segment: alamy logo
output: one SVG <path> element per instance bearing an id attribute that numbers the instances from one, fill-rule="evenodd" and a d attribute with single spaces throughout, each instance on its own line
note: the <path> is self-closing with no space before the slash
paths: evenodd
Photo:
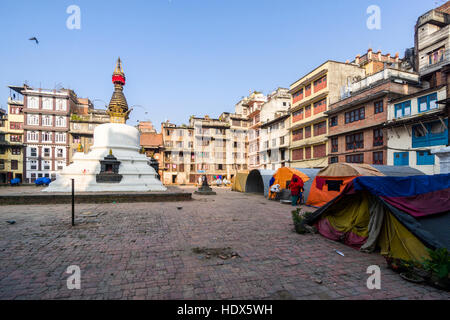
<path id="1" fill-rule="evenodd" d="M 367 280 L 367 288 L 371 290 L 376 289 L 381 289 L 381 271 L 379 266 L 375 265 L 370 265 L 367 269 L 366 273 L 370 275 Z"/>
<path id="2" fill-rule="evenodd" d="M 67 268 L 66 273 L 70 274 L 70 275 L 67 280 L 67 288 L 70 290 L 77 289 L 81 289 L 81 271 L 78 265 L 72 265 Z"/>
<path id="3" fill-rule="evenodd" d="M 366 23 L 368 29 L 371 30 L 380 30 L 381 28 L 381 10 L 379 6 L 375 5 L 371 5 L 367 8 L 366 13 L 370 15 L 367 20 Z"/>
<path id="4" fill-rule="evenodd" d="M 81 11 L 79 6 L 75 5 L 71 5 L 67 8 L 66 13 L 71 15 L 66 19 L 66 25 L 69 30 L 80 29 L 81 29 Z"/>

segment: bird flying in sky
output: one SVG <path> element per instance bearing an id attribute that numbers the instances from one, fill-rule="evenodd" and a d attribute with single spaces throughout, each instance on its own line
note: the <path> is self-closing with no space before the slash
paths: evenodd
<path id="1" fill-rule="evenodd" d="M 39 45 L 39 42 L 37 38 L 35 37 L 33 37 L 28 40 L 35 41 L 37 45 L 38 43 Z"/>

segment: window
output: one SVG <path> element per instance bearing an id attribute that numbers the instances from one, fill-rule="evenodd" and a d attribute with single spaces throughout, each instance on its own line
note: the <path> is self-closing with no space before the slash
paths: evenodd
<path id="1" fill-rule="evenodd" d="M 383 100 L 381 100 L 374 103 L 374 112 L 375 114 L 382 113 L 384 111 L 383 104 Z"/>
<path id="2" fill-rule="evenodd" d="M 310 84 L 306 86 L 305 89 L 305 97 L 310 96 L 311 94 L 311 84 Z"/>
<path id="3" fill-rule="evenodd" d="M 303 99 L 303 89 L 300 89 L 300 90 L 293 94 L 293 103 L 294 103 Z"/>
<path id="4" fill-rule="evenodd" d="M 310 138 L 311 136 L 311 126 L 308 126 L 304 128 L 305 130 L 305 138 Z"/>
<path id="5" fill-rule="evenodd" d="M 56 126 L 59 127 L 65 127 L 66 125 L 66 117 L 61 116 L 57 116 L 59 117 L 56 117 Z"/>
<path id="6" fill-rule="evenodd" d="M 309 105 L 304 108 L 305 110 L 305 118 L 310 117 L 311 115 L 311 106 Z"/>
<path id="7" fill-rule="evenodd" d="M 283 136 L 279 138 L 280 140 L 280 146 L 282 146 L 285 142 L 285 137 Z"/>
<path id="8" fill-rule="evenodd" d="M 5 138 L 5 134 L 1 134 L 0 132 L 0 142 L 5 142 L 6 141 Z"/>
<path id="9" fill-rule="evenodd" d="M 296 149 L 292 151 L 292 160 L 303 160 L 303 149 Z"/>
<path id="10" fill-rule="evenodd" d="M 296 122 L 303 119 L 303 108 L 299 110 L 298 110 L 293 113 L 293 116 L 292 121 L 295 122 Z"/>
<path id="11" fill-rule="evenodd" d="M 23 127 L 21 122 L 10 122 L 10 129 L 15 130 L 21 130 Z"/>
<path id="12" fill-rule="evenodd" d="M 47 160 L 43 161 L 43 169 L 46 170 L 50 170 L 50 164 L 51 162 Z"/>
<path id="13" fill-rule="evenodd" d="M 314 114 L 317 114 L 326 111 L 326 98 L 314 103 Z"/>
<path id="14" fill-rule="evenodd" d="M 411 101 L 405 101 L 405 102 L 397 104 L 396 103 L 394 107 L 395 109 L 395 118 L 399 118 L 404 116 L 408 116 L 411 115 Z"/>
<path id="15" fill-rule="evenodd" d="M 383 144 L 383 132 L 381 128 L 378 128 L 373 130 L 373 146 L 382 146 Z"/>
<path id="16" fill-rule="evenodd" d="M 64 157 L 64 149 L 58 148 L 57 151 L 57 157 L 60 158 Z"/>
<path id="17" fill-rule="evenodd" d="M 314 92 L 317 92 L 322 89 L 326 87 L 327 83 L 327 76 L 323 76 L 323 77 L 315 81 L 314 82 Z"/>
<path id="18" fill-rule="evenodd" d="M 22 135 L 10 135 L 10 141 L 13 142 L 22 142 Z"/>
<path id="19" fill-rule="evenodd" d="M 431 146 L 444 145 L 448 145 L 448 119 L 444 120 L 445 127 L 441 121 L 436 121 L 427 123 L 415 125 L 413 126 L 412 145 L 413 148 L 427 147 Z"/>
<path id="20" fill-rule="evenodd" d="M 38 97 L 28 97 L 28 102 L 27 107 L 33 109 L 38 109 L 39 107 L 39 101 Z"/>
<path id="21" fill-rule="evenodd" d="M 435 64 L 440 62 L 444 60 L 445 53 L 445 49 L 446 48 L 442 47 L 438 49 L 433 51 L 428 54 L 428 59 L 429 65 Z"/>
<path id="22" fill-rule="evenodd" d="M 316 124 L 314 124 L 314 136 L 316 136 L 326 134 L 326 121 L 321 122 Z"/>
<path id="23" fill-rule="evenodd" d="M 362 148 L 364 148 L 364 138 L 363 133 L 355 133 L 357 134 L 347 135 L 346 138 L 346 150 L 352 150 Z"/>
<path id="24" fill-rule="evenodd" d="M 431 154 L 430 151 L 418 151 L 416 152 L 417 160 L 417 165 L 434 165 L 435 163 L 435 158 L 434 154 Z"/>
<path id="25" fill-rule="evenodd" d="M 383 152 L 381 151 L 377 152 L 373 152 L 373 164 L 375 164 L 382 165 L 383 163 Z"/>
<path id="26" fill-rule="evenodd" d="M 419 97 L 418 100 L 418 104 L 419 112 L 423 112 L 437 108 L 437 103 L 436 105 L 437 97 L 437 93 L 434 93 L 423 97 Z"/>
<path id="27" fill-rule="evenodd" d="M 171 130 L 166 130 L 166 135 L 169 136 L 171 135 Z"/>
<path id="28" fill-rule="evenodd" d="M 27 114 L 27 124 L 30 125 L 35 125 L 35 126 L 39 125 L 39 115 L 33 115 L 29 114 L 28 116 Z"/>
<path id="29" fill-rule="evenodd" d="M 365 117 L 365 109 L 363 106 L 362 108 L 356 109 L 345 113 L 345 123 L 351 123 L 356 121 L 363 120 Z"/>
<path id="30" fill-rule="evenodd" d="M 331 152 L 338 152 L 338 137 L 332 137 L 331 140 Z"/>
<path id="31" fill-rule="evenodd" d="M 36 160 L 32 160 L 30 163 L 30 169 L 33 170 L 37 170 L 37 162 Z"/>
<path id="32" fill-rule="evenodd" d="M 44 115 L 43 117 L 42 115 L 42 125 L 45 126 L 52 126 L 52 116 L 48 115 Z"/>
<path id="33" fill-rule="evenodd" d="M 16 106 L 11 106 L 10 109 L 10 114 L 21 114 L 22 112 L 21 108 Z"/>
<path id="34" fill-rule="evenodd" d="M 50 98 L 43 98 L 42 101 L 42 105 L 43 109 L 48 110 L 53 110 L 53 106 L 52 99 Z"/>
<path id="35" fill-rule="evenodd" d="M 44 147 L 43 152 L 44 157 L 50 157 L 50 148 L 45 148 Z"/>
<path id="36" fill-rule="evenodd" d="M 292 136 L 293 134 L 293 141 L 295 141 L 302 140 L 303 138 L 303 128 L 293 131 Z"/>
<path id="37" fill-rule="evenodd" d="M 3 170 L 5 169 L 5 160 L 4 159 L 0 159 L 0 169 Z"/>
<path id="38" fill-rule="evenodd" d="M 30 156 L 33 157 L 37 157 L 37 148 L 30 148 Z"/>
<path id="39" fill-rule="evenodd" d="M 18 160 L 11 160 L 11 170 L 18 170 Z"/>
<path id="40" fill-rule="evenodd" d="M 59 111 L 66 111 L 66 100 L 62 99 L 56 99 L 56 110 Z"/>
<path id="41" fill-rule="evenodd" d="M 59 132 L 55 133 L 55 142 L 58 143 L 66 143 L 66 133 L 57 133 Z M 79 139 L 77 143 L 80 143 L 80 141 Z M 75 142 L 75 136 L 74 138 L 74 144 Z"/>
<path id="42" fill-rule="evenodd" d="M 329 162 L 330 164 L 334 163 L 338 163 L 338 157 L 336 156 L 331 157 L 329 158 Z"/>
<path id="43" fill-rule="evenodd" d="M 347 155 L 346 158 L 346 162 L 349 163 L 363 163 L 364 161 L 364 154 L 354 154 L 350 155 Z"/>
<path id="44" fill-rule="evenodd" d="M 394 166 L 408 166 L 409 164 L 409 152 L 394 152 Z"/>
<path id="45" fill-rule="evenodd" d="M 11 150 L 12 155 L 20 155 L 21 153 L 21 148 L 19 147 L 13 147 Z"/>
<path id="46" fill-rule="evenodd" d="M 50 132 L 42 132 L 42 142 L 51 142 L 52 140 L 52 133 Z"/>
<path id="47" fill-rule="evenodd" d="M 326 155 L 326 145 L 324 144 L 320 145 L 315 145 L 313 148 L 313 157 L 316 158 L 325 157 Z"/>
<path id="48" fill-rule="evenodd" d="M 28 131 L 27 134 L 27 141 L 37 142 L 39 138 L 39 133 L 36 131 Z"/>
<path id="49" fill-rule="evenodd" d="M 311 159 L 311 147 L 306 147 L 305 150 L 305 159 Z"/>
<path id="50" fill-rule="evenodd" d="M 334 116 L 330 118 L 329 122 L 329 126 L 332 127 L 337 126 L 338 124 L 338 116 Z"/>
<path id="51" fill-rule="evenodd" d="M 65 166 L 65 162 L 63 161 L 57 161 L 57 170 L 62 170 Z"/>

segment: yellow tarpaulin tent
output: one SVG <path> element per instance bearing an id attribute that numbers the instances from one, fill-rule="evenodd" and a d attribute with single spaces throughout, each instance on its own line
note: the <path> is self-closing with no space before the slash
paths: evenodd
<path id="1" fill-rule="evenodd" d="M 232 191 L 245 192 L 245 188 L 247 180 L 248 174 L 248 172 L 238 172 L 232 179 Z"/>

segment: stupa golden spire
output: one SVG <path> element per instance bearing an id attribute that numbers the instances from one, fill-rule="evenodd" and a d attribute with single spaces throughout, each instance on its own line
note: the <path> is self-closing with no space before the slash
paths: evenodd
<path id="1" fill-rule="evenodd" d="M 121 123 L 125 124 L 131 110 L 128 109 L 128 105 L 125 97 L 123 93 L 123 87 L 125 84 L 125 75 L 123 71 L 121 61 L 119 56 L 112 78 L 112 81 L 114 84 L 115 89 L 111 99 L 107 110 L 107 114 L 109 114 L 111 123 Z"/>

